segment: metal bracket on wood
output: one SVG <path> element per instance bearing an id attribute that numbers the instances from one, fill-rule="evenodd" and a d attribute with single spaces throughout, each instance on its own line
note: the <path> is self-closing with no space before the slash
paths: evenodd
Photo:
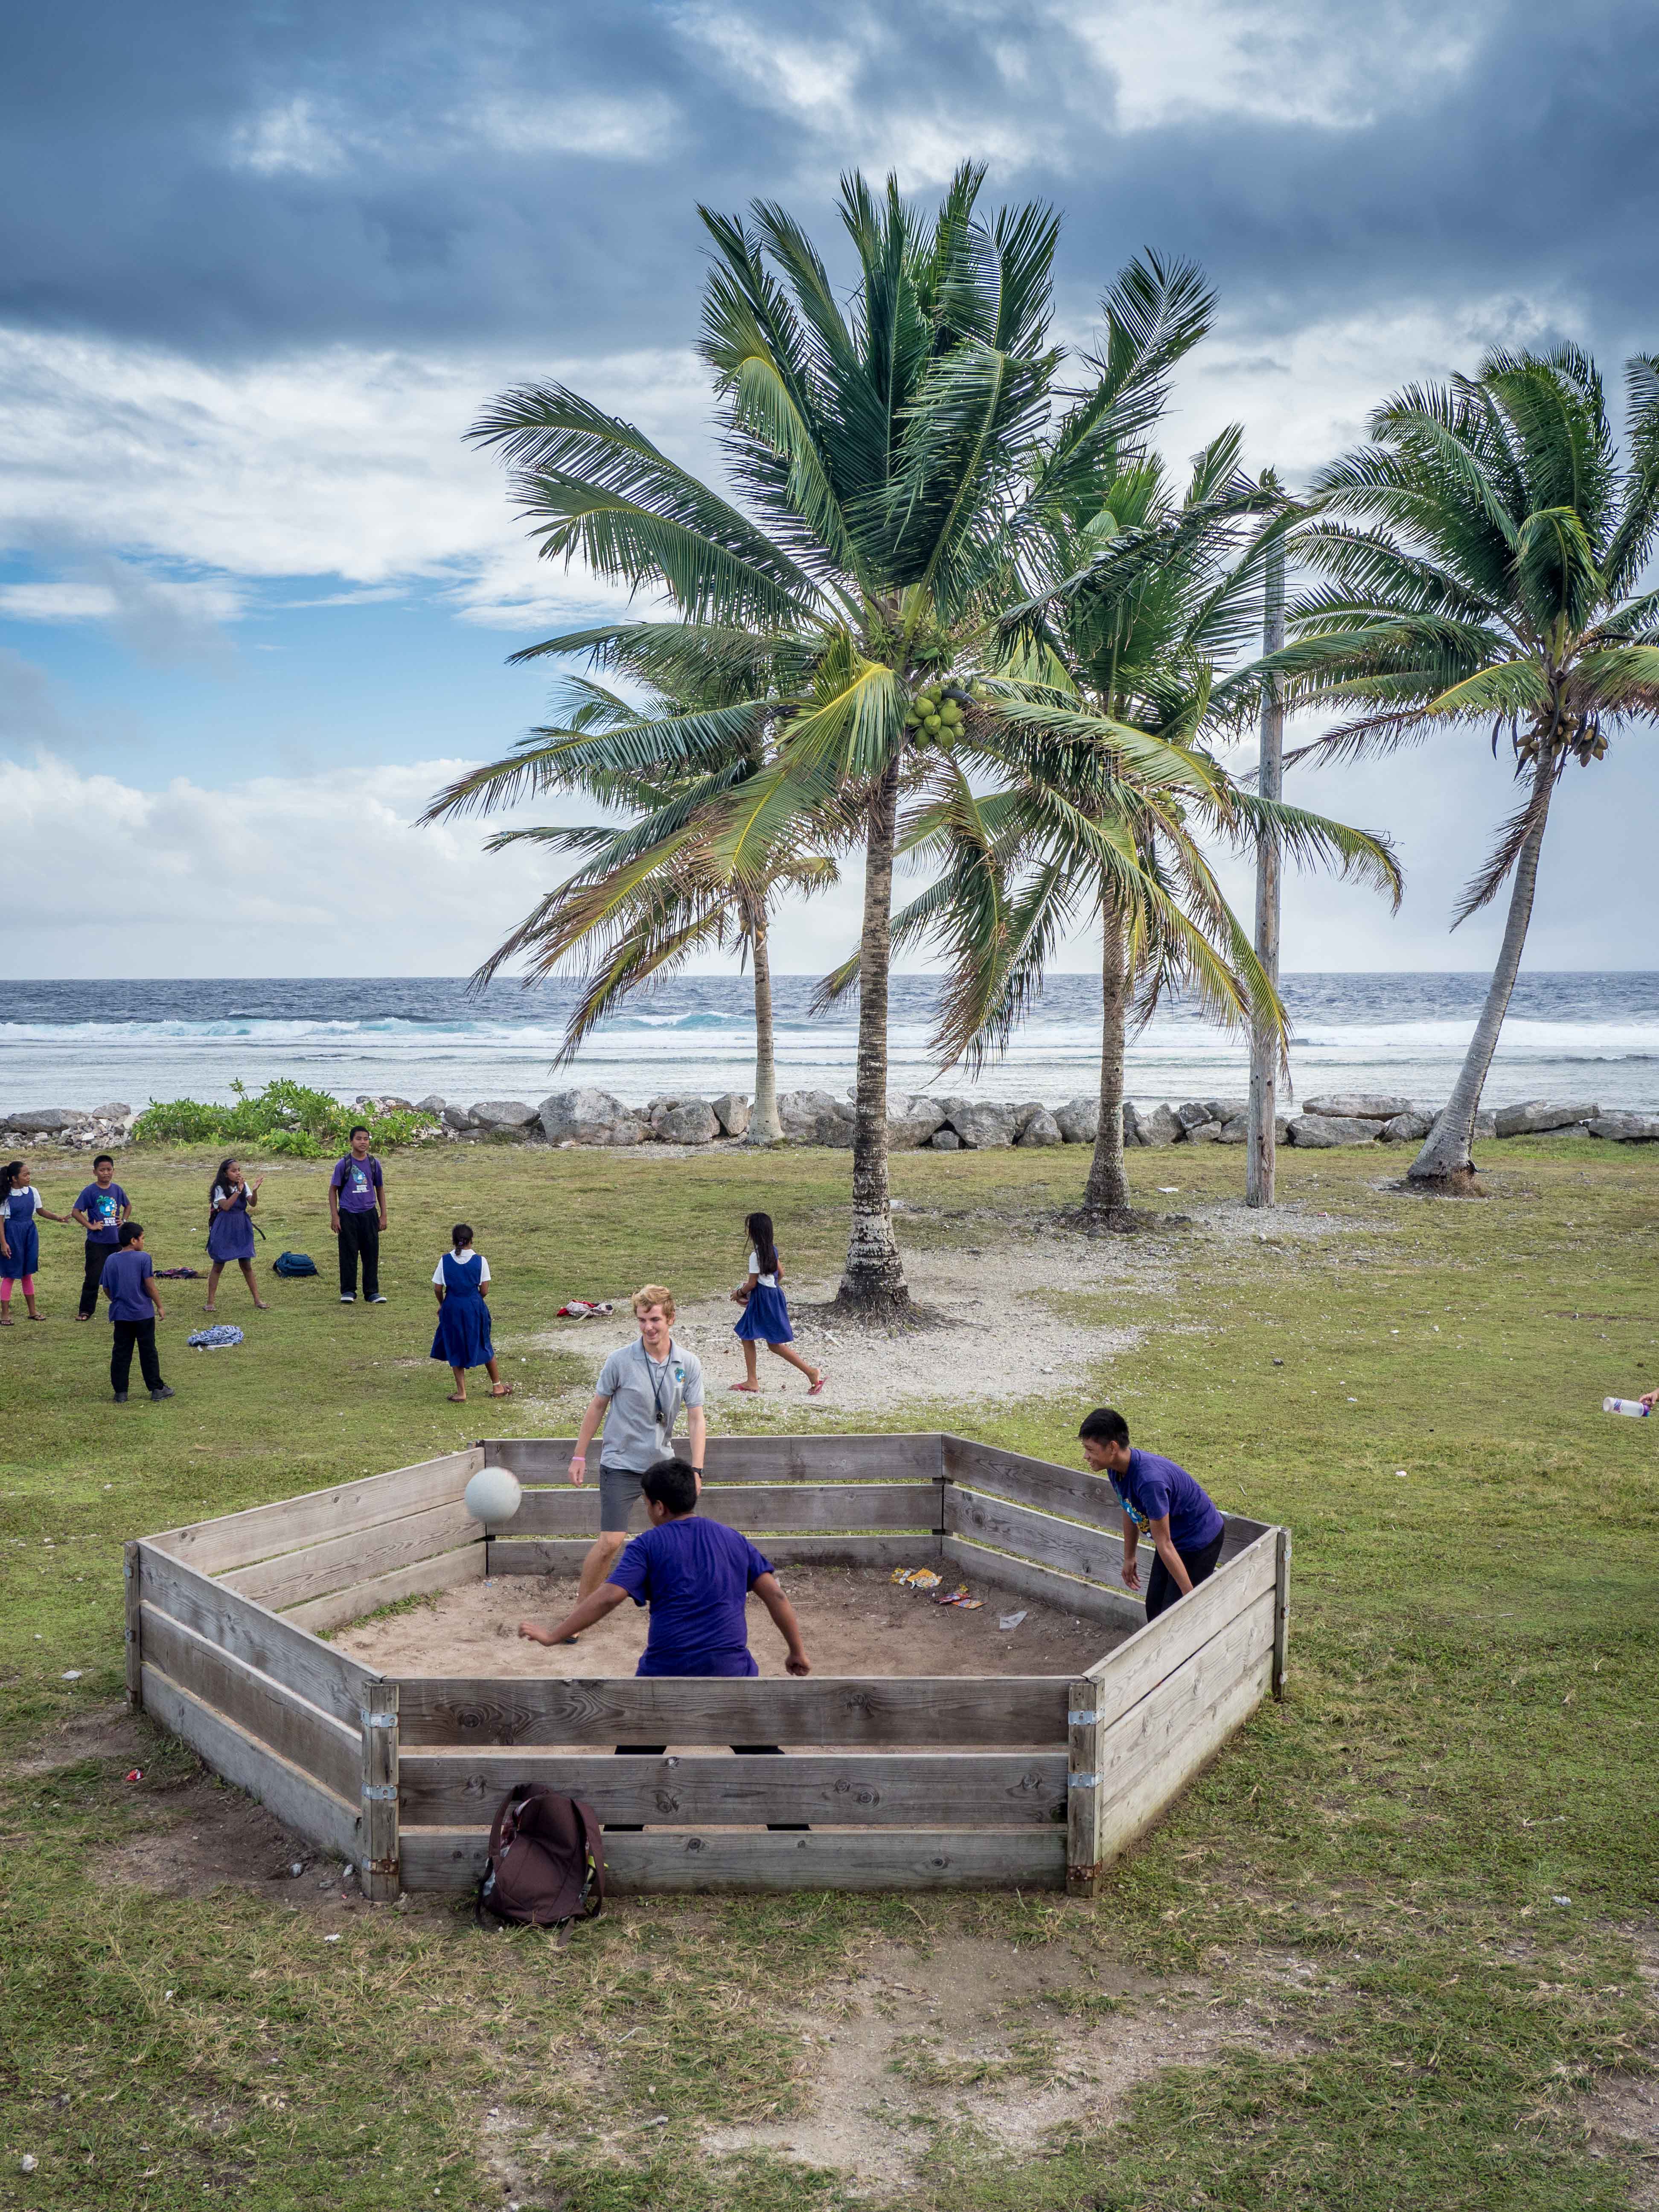
<path id="1" fill-rule="evenodd" d="M 396 1785 L 376 1785 L 364 1784 L 361 1793 L 363 1799 L 379 1802 L 397 1802 L 398 1790 Z"/>
<path id="2" fill-rule="evenodd" d="M 1101 1777 L 1097 1773 L 1086 1772 L 1074 1773 L 1069 1775 L 1067 1778 L 1068 1790 L 1073 1790 L 1098 1788 Z"/>
<path id="3" fill-rule="evenodd" d="M 1066 1717 L 1068 1727 L 1091 1725 L 1100 1718 L 1100 1714 L 1096 1708 L 1077 1711 L 1068 1711 Z"/>
<path id="4" fill-rule="evenodd" d="M 362 1717 L 365 1727 L 394 1729 L 398 1724 L 398 1717 L 396 1712 L 364 1712 Z"/>

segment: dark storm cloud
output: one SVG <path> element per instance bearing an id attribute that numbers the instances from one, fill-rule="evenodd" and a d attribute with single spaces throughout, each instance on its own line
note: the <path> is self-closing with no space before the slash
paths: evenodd
<path id="1" fill-rule="evenodd" d="M 1571 8 L 1524 0 L 1470 12 L 1449 62 L 1438 12 L 1385 9 L 1328 4 L 1263 11 L 1285 81 L 1249 96 L 1127 128 L 1109 6 L 951 4 L 592 5 L 161 4 L 140 9 L 105 2 L 14 22 L 0 93 L 0 317 L 15 323 L 157 341 L 221 356 L 325 343 L 531 343 L 562 354 L 688 338 L 701 267 L 694 203 L 779 194 L 821 227 L 837 167 L 855 160 L 937 177 L 954 149 L 990 153 L 997 195 L 1049 194 L 1067 213 L 1062 270 L 1077 307 L 1143 241 L 1198 256 L 1244 323 L 1284 326 L 1398 298 L 1562 297 L 1607 342 L 1644 334 L 1656 277 L 1653 97 L 1659 86 L 1659 19 L 1638 0 Z M 1167 10 L 1176 70 L 1185 38 L 1200 75 L 1230 11 Z M 1296 82 L 1368 38 L 1354 80 L 1298 110 Z"/>

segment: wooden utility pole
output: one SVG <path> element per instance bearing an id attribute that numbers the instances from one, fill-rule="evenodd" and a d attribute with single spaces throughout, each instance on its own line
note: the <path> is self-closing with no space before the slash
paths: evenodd
<path id="1" fill-rule="evenodd" d="M 1253 1030 L 1247 1145 L 1247 1204 L 1255 1207 L 1272 1206 L 1275 1197 L 1277 1074 L 1279 1044 L 1272 1023 L 1259 1019 Z M 1264 829 L 1257 839 L 1258 870 L 1255 948 L 1261 964 L 1276 988 L 1279 977 L 1281 895 L 1279 841 L 1275 834 Z M 1283 705 L 1277 681 L 1270 679 L 1263 698 L 1257 787 L 1260 796 L 1276 801 L 1283 795 Z M 1267 552 L 1264 574 L 1264 653 L 1273 655 L 1285 646 L 1285 556 L 1282 538 Z"/>

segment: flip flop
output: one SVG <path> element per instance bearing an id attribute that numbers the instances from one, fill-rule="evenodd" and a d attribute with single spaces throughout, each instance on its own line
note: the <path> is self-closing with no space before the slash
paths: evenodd
<path id="1" fill-rule="evenodd" d="M 270 1302 L 253 1301 L 254 1310 L 263 1311 L 271 1310 Z"/>
<path id="2" fill-rule="evenodd" d="M 731 1391 L 748 1394 L 759 1394 L 761 1386 L 757 1382 L 738 1382 L 728 1386 Z"/>
<path id="3" fill-rule="evenodd" d="M 458 1404 L 465 1404 L 467 1401 L 464 1394 L 452 1393 L 447 1395 L 447 1402 Z"/>
<path id="4" fill-rule="evenodd" d="M 810 1397 L 816 1397 L 822 1393 L 829 1378 L 826 1371 L 820 1370 L 818 1380 L 809 1387 L 806 1395 Z"/>
<path id="5" fill-rule="evenodd" d="M 0 1327 L 10 1327 L 15 1325 L 14 1318 L 8 1315 L 0 1318 Z"/>
<path id="6" fill-rule="evenodd" d="M 503 1383 L 493 1387 L 489 1394 L 492 1398 L 498 1399 L 508 1397 L 514 1394 L 514 1386 L 511 1383 Z"/>

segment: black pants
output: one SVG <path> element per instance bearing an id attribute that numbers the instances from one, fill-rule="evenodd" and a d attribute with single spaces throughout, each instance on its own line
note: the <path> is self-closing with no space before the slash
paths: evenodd
<path id="1" fill-rule="evenodd" d="M 144 1387 L 152 1391 L 164 1388 L 155 1345 L 155 1322 L 153 1319 L 139 1322 L 117 1321 L 113 1322 L 110 1375 L 112 1389 L 119 1394 L 128 1388 L 133 1352 L 136 1345 Z"/>
<path id="2" fill-rule="evenodd" d="M 1149 1620 L 1157 1617 L 1184 1595 L 1168 1571 L 1161 1558 L 1155 1558 L 1148 1580 L 1146 1597 L 1146 1613 Z M 1224 1538 L 1224 1530 L 1200 1551 L 1178 1553 L 1194 1589 L 1215 1571 Z"/>
<path id="3" fill-rule="evenodd" d="M 338 1254 L 341 1296 L 356 1296 L 358 1260 L 360 1253 L 362 1265 L 362 1293 L 366 1300 L 378 1296 L 379 1218 L 374 1211 L 354 1212 L 342 1210 L 339 1216 Z"/>
<path id="4" fill-rule="evenodd" d="M 617 1755 L 636 1756 L 663 1756 L 667 1746 L 618 1745 L 616 1748 Z M 735 1755 L 782 1755 L 781 1747 L 775 1745 L 734 1745 L 730 1747 Z M 641 1832 L 643 1824 L 605 1822 L 604 1826 L 606 1832 Z M 810 1823 L 767 1823 L 769 1832 L 801 1832 L 810 1830 Z"/>
<path id="5" fill-rule="evenodd" d="M 79 1302 L 79 1312 L 82 1317 L 88 1317 L 96 1312 L 103 1268 L 117 1247 L 88 1241 L 85 1248 L 83 1277 Z"/>

